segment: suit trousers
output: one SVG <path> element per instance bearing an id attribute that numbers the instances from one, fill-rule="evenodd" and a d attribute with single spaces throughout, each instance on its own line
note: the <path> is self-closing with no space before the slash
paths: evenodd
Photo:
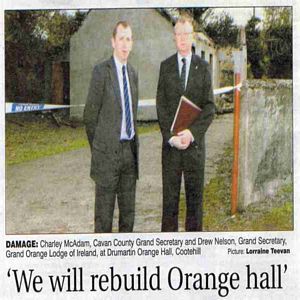
<path id="1" fill-rule="evenodd" d="M 132 141 L 120 141 L 119 149 L 118 166 L 115 170 L 111 170 L 112 174 L 103 174 L 103 180 L 96 183 L 95 202 L 95 232 L 111 232 L 112 230 L 113 215 L 115 206 L 116 198 L 118 202 L 119 212 L 119 232 L 132 232 L 134 223 L 135 209 L 136 179 L 136 169 L 132 146 Z"/>
<path id="2" fill-rule="evenodd" d="M 186 208 L 185 231 L 202 231 L 202 205 L 204 181 L 205 148 L 203 138 L 203 143 L 199 150 L 198 146 L 191 145 L 185 150 L 178 150 L 170 146 L 164 146 L 162 153 L 162 167 L 163 189 L 163 206 L 162 227 L 162 231 L 167 232 L 178 232 L 178 224 L 179 202 L 182 176 L 183 174 L 186 197 Z"/>

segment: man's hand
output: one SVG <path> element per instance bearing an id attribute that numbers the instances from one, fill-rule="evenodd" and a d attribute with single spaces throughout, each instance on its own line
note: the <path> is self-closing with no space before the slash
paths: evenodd
<path id="1" fill-rule="evenodd" d="M 184 150 L 190 145 L 182 143 L 181 137 L 177 136 L 173 136 L 169 141 L 170 145 L 177 148 L 179 150 Z"/>
<path id="2" fill-rule="evenodd" d="M 173 136 L 169 141 L 170 145 L 177 148 L 179 150 L 184 150 L 188 148 L 190 144 L 194 141 L 194 138 L 192 134 L 189 129 L 187 129 L 180 132 L 179 132 L 177 136 Z"/>
<path id="3" fill-rule="evenodd" d="M 176 135 L 181 138 L 181 143 L 188 146 L 185 147 L 187 148 L 194 140 L 194 138 L 190 130 L 188 129 L 184 129 L 186 130 L 181 131 Z"/>

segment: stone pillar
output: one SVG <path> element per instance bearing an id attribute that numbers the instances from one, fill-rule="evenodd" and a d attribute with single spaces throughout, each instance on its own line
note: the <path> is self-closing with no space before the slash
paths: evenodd
<path id="1" fill-rule="evenodd" d="M 245 80 L 243 84 L 241 92 L 240 130 L 239 167 L 239 187 L 238 202 L 239 208 L 243 208 L 249 204 L 275 195 L 282 184 L 291 182 L 292 178 L 292 113 L 292 80 Z"/>

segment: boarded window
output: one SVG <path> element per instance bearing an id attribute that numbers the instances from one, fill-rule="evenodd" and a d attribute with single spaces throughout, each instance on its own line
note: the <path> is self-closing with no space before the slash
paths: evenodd
<path id="1" fill-rule="evenodd" d="M 204 61 L 205 59 L 205 51 L 202 50 L 201 53 L 201 57 Z"/>

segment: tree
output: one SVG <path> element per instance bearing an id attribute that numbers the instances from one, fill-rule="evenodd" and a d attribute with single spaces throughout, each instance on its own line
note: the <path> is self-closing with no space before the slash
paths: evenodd
<path id="1" fill-rule="evenodd" d="M 223 47 L 230 46 L 237 46 L 238 36 L 239 31 L 238 26 L 234 25 L 234 21 L 232 17 L 230 17 L 228 13 L 224 13 L 220 16 L 216 16 L 212 18 L 214 19 L 208 23 L 204 25 L 204 29 L 207 34 L 219 45 Z"/>
<path id="2" fill-rule="evenodd" d="M 201 31 L 207 34 L 218 44 L 222 46 L 233 46 L 237 45 L 238 29 L 233 23 L 233 19 L 229 15 L 225 13 L 220 16 L 214 16 L 213 9 L 211 8 L 176 8 L 158 9 L 164 16 L 168 17 L 173 16 L 173 21 L 181 15 L 186 15 L 190 17 L 194 20 L 194 31 Z M 208 19 L 213 19 L 209 22 Z"/>
<path id="3" fill-rule="evenodd" d="M 178 8 L 179 13 L 182 15 L 186 14 L 191 16 L 195 22 L 194 23 L 194 27 L 195 31 L 202 31 L 203 29 L 203 27 L 204 13 L 208 14 L 206 13 L 211 9 L 203 7 L 202 8 L 198 7 L 200 8 Z"/>
<path id="4" fill-rule="evenodd" d="M 273 8 L 266 8 L 265 11 L 264 26 L 263 33 L 262 37 L 265 43 L 265 54 L 268 58 L 266 66 L 266 73 L 268 77 L 273 78 L 292 78 L 292 16 L 291 9 L 286 7 L 275 7 Z"/>
<path id="5" fill-rule="evenodd" d="M 47 54 L 53 57 L 69 49 L 69 44 L 72 34 L 76 32 L 79 28 L 85 17 L 87 13 L 78 11 L 73 15 L 67 13 L 67 11 L 49 11 L 49 13 L 41 15 L 39 19 L 38 23 L 35 29 L 40 38 L 45 40 L 45 45 Z"/>
<path id="6" fill-rule="evenodd" d="M 292 78 L 292 26 L 291 9 L 284 7 L 274 7 L 272 8 L 266 8 L 263 21 L 257 18 L 253 17 L 250 19 L 246 27 L 247 51 L 248 60 L 254 78 L 260 78 L 264 77 L 269 78 Z"/>
<path id="7" fill-rule="evenodd" d="M 251 72 L 254 78 L 261 78 L 265 73 L 264 51 L 263 44 L 261 37 L 261 30 L 259 29 L 260 19 L 254 16 L 248 21 L 245 29 L 246 31 L 247 54 L 248 63 L 250 63 Z"/>
<path id="8" fill-rule="evenodd" d="M 32 11 L 28 10 L 26 11 L 7 11 L 5 14 L 5 71 L 6 101 L 18 101 L 22 102 L 39 101 L 44 98 L 45 86 L 45 62 L 52 60 L 68 49 L 71 35 L 78 29 L 87 13 L 77 12 L 73 16 L 63 11 Z"/>
<path id="9" fill-rule="evenodd" d="M 30 98 L 36 98 L 41 96 L 40 90 L 36 88 L 38 84 L 38 78 L 43 78 L 41 77 L 43 70 L 37 66 L 39 66 L 44 55 L 43 50 L 44 45 L 34 33 L 35 28 L 40 14 L 33 11 L 26 11 L 26 13 L 19 11 L 13 11 L 5 13 L 5 73 L 6 99 L 9 101 L 26 101 Z"/>

